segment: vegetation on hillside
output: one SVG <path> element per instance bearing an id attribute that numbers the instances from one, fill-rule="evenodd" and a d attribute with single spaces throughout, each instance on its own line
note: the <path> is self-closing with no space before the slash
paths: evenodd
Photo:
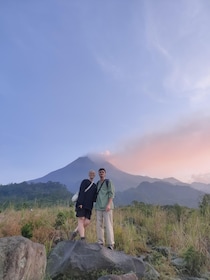
<path id="1" fill-rule="evenodd" d="M 67 190 L 66 186 L 57 182 L 52 182 L 50 181 L 46 183 L 30 183 L 24 182 L 5 185 L 0 185 L 0 210 L 3 210 L 7 208 L 11 205 L 17 209 L 27 208 L 42 207 L 57 205 L 64 205 L 64 204 L 68 205 L 71 197 L 71 193 Z"/>
<path id="2" fill-rule="evenodd" d="M 155 248 L 164 246 L 185 260 L 186 264 L 184 273 L 194 276 L 198 276 L 210 269 L 210 260 L 209 256 L 210 240 L 210 225 L 209 221 L 210 207 L 209 202 L 210 195 L 206 195 L 201 202 L 199 209 L 191 209 L 177 205 L 164 207 L 149 205 L 135 201 L 130 206 L 116 208 L 114 211 L 114 227 L 116 246 L 116 250 L 123 251 L 128 254 L 139 256 L 145 255 L 151 264 L 155 267 L 160 274 L 162 279 L 167 279 L 168 276 L 175 276 L 177 272 L 170 262 L 171 255 L 166 256 L 160 252 L 156 251 Z M 29 209 L 23 208 L 17 211 L 11 206 L 0 213 L 0 237 L 12 236 L 21 234 L 35 242 L 44 244 L 48 254 L 59 240 L 68 239 L 69 234 L 75 227 L 77 223 L 73 206 L 62 205 L 56 205 L 52 207 L 38 208 Z M 88 228 L 86 234 L 87 242 L 96 242 L 95 218 L 95 211 L 93 211 L 92 222 Z"/>

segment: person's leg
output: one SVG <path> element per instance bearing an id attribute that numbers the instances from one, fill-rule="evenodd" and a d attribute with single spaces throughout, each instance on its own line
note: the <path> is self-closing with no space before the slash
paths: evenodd
<path id="1" fill-rule="evenodd" d="M 74 232 L 78 232 L 78 224 L 77 226 L 74 231 Z"/>
<path id="2" fill-rule="evenodd" d="M 84 217 L 79 218 L 78 221 L 78 231 L 80 235 L 81 239 L 85 239 L 85 229 L 90 223 L 91 214 L 91 210 L 85 209 L 83 209 L 83 213 Z"/>
<path id="3" fill-rule="evenodd" d="M 78 230 L 76 230 L 77 228 L 72 232 L 70 232 L 69 236 L 69 240 L 73 241 L 76 237 L 78 232 Z"/>
<path id="4" fill-rule="evenodd" d="M 81 238 L 84 238 L 85 236 L 85 232 L 84 225 L 85 217 L 79 217 L 78 220 L 78 231 Z"/>
<path id="5" fill-rule="evenodd" d="M 84 209 L 83 225 L 83 236 L 81 235 L 80 234 L 81 240 L 85 240 L 85 229 L 90 223 L 90 222 L 92 211 L 88 209 Z"/>
<path id="6" fill-rule="evenodd" d="M 90 224 L 90 220 L 86 218 L 84 220 L 84 228 L 85 228 Z"/>
<path id="7" fill-rule="evenodd" d="M 90 220 L 92 212 L 91 210 L 85 209 L 78 209 L 76 216 L 78 217 L 78 225 L 77 227 L 72 234 L 70 239 L 73 240 L 76 236 L 78 231 L 81 238 L 81 239 L 85 239 L 85 228 L 90 224 Z"/>
<path id="8" fill-rule="evenodd" d="M 97 242 L 100 244 L 104 244 L 104 232 L 103 217 L 103 212 L 105 211 L 102 211 L 96 210 L 96 224 L 97 238 Z"/>
<path id="9" fill-rule="evenodd" d="M 79 208 L 77 208 L 76 211 L 76 217 L 78 218 L 77 221 L 78 224 L 74 231 L 70 233 L 69 239 L 72 240 L 74 240 L 77 235 L 79 231 L 79 219 L 83 217 L 84 219 L 84 210 Z"/>
<path id="10" fill-rule="evenodd" d="M 108 247 L 110 247 L 110 249 L 113 247 L 115 242 L 114 241 L 113 221 L 113 211 L 111 210 L 107 212 L 104 212 L 104 220 L 106 232 L 106 239 Z"/>

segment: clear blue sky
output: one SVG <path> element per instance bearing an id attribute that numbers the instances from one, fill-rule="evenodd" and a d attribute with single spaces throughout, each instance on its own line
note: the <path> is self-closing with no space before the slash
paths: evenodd
<path id="1" fill-rule="evenodd" d="M 178 179 L 210 181 L 210 50 L 210 0 L 178 0 L 174 1 L 162 0 L 62 0 L 10 1 L 2 0 L 0 4 L 0 125 L 1 132 L 0 143 L 0 184 L 4 184 L 37 178 L 65 166 L 79 157 L 91 153 L 106 153 L 108 159 L 118 167 L 130 173 L 155 177 L 166 177 L 173 176 Z"/>

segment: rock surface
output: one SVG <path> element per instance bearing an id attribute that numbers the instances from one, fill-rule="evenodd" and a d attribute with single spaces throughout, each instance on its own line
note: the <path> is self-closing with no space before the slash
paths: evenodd
<path id="1" fill-rule="evenodd" d="M 80 240 L 75 242 L 71 241 L 63 241 L 57 244 L 57 245 L 48 257 L 46 273 L 47 277 L 49 277 L 54 280 L 57 279 L 97 279 L 97 276 L 102 272 L 107 272 L 107 274 L 123 274 L 133 272 L 139 277 L 143 277 L 145 269 L 144 263 L 141 259 L 127 255 L 122 252 L 117 251 L 108 249 L 96 243 L 92 243 L 88 244 Z"/>
<path id="2" fill-rule="evenodd" d="M 0 279 L 3 280 L 40 280 L 44 279 L 46 266 L 46 253 L 44 245 L 39 244 L 35 243 L 28 239 L 21 236 L 14 236 L 10 237 L 0 238 Z"/>
<path id="3" fill-rule="evenodd" d="M 96 280 L 138 280 L 138 278 L 135 273 L 126 273 L 128 274 L 120 275 L 110 275 L 102 276 Z"/>

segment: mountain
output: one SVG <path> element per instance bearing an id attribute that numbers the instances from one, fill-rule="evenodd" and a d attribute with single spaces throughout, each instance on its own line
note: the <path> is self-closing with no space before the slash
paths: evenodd
<path id="1" fill-rule="evenodd" d="M 170 178 L 165 178 L 160 181 L 164 181 L 170 183 L 174 185 L 187 186 L 188 184 L 182 182 L 172 177 L 168 177 Z"/>
<path id="2" fill-rule="evenodd" d="M 28 181 L 35 183 L 46 183 L 50 181 L 54 182 L 58 182 L 67 186 L 68 190 L 73 193 L 77 191 L 82 180 L 88 177 L 88 172 L 92 169 L 96 171 L 96 176 L 95 181 L 96 183 L 99 179 L 97 172 L 100 167 L 104 167 L 107 172 L 107 178 L 113 182 L 116 192 L 116 205 L 128 205 L 134 200 L 152 204 L 169 205 L 177 204 L 190 207 L 198 207 L 200 199 L 205 193 L 200 190 L 196 190 L 194 184 L 193 187 L 174 178 L 166 178 L 162 180 L 145 176 L 135 175 L 129 174 L 120 170 L 108 162 L 100 158 L 94 159 L 87 157 L 80 157 L 66 166 L 50 173 L 40 178 Z"/>
<path id="3" fill-rule="evenodd" d="M 191 182 L 191 187 L 204 192 L 210 194 L 210 184 L 208 184 L 197 182 L 193 182 L 192 184 Z"/>
<path id="4" fill-rule="evenodd" d="M 102 159 L 98 159 L 94 160 L 87 157 L 80 157 L 74 161 L 66 166 L 62 168 L 52 172 L 40 178 L 28 181 L 31 182 L 36 183 L 40 182 L 45 183 L 49 181 L 55 182 L 59 182 L 67 186 L 67 187 L 71 192 L 75 192 L 79 187 L 80 183 L 83 179 L 88 177 L 88 171 L 92 169 L 96 171 L 96 177 L 95 181 L 98 181 L 99 179 L 97 172 L 100 167 L 104 167 L 107 172 L 107 178 L 113 181 L 114 185 L 115 185 L 116 191 L 121 191 L 130 188 L 138 186 L 142 181 L 153 182 L 157 181 L 160 179 L 151 178 L 146 176 L 134 175 L 129 174 L 118 169 L 114 166 L 108 162 Z"/>
<path id="5" fill-rule="evenodd" d="M 187 206 L 193 208 L 197 208 L 204 194 L 203 192 L 192 188 L 188 185 L 182 186 L 184 185 L 176 185 L 166 182 L 161 181 L 151 182 L 143 182 L 139 184 L 137 188 L 131 188 L 122 192 L 117 192 L 115 200 L 117 205 L 121 205 L 121 206 L 130 204 L 131 202 L 136 201 L 143 202 L 147 204 L 164 205 L 171 205 L 178 204 L 181 206 Z"/>

